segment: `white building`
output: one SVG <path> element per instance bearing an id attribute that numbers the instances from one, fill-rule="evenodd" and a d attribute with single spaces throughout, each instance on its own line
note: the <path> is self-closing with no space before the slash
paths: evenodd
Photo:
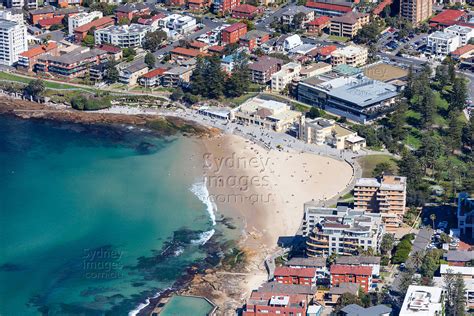
<path id="1" fill-rule="evenodd" d="M 444 29 L 444 32 L 449 34 L 453 34 L 459 36 L 460 40 L 459 41 L 460 46 L 463 46 L 467 44 L 472 37 L 474 37 L 474 29 L 470 27 L 463 26 L 457 25 L 453 25 Z"/>
<path id="2" fill-rule="evenodd" d="M 109 44 L 120 47 L 124 48 L 129 47 L 135 47 L 140 46 L 143 44 L 146 33 L 150 31 L 151 27 L 147 25 L 133 24 L 129 25 L 124 25 L 110 26 L 106 28 L 94 31 L 95 43 L 98 44 Z"/>
<path id="3" fill-rule="evenodd" d="M 437 31 L 427 36 L 427 47 L 431 52 L 432 54 L 439 55 L 447 55 L 457 49 L 460 45 L 460 37 L 457 35 L 452 33 L 448 33 Z"/>
<path id="4" fill-rule="evenodd" d="M 283 49 L 287 51 L 288 51 L 295 48 L 296 47 L 302 45 L 303 43 L 299 35 L 295 34 L 286 38 L 283 43 Z"/>
<path id="5" fill-rule="evenodd" d="M 190 16 L 185 16 L 178 14 L 172 14 L 160 20 L 159 21 L 159 26 L 176 32 L 180 34 L 185 34 L 189 33 L 194 30 L 197 26 L 196 19 Z"/>
<path id="6" fill-rule="evenodd" d="M 21 9 L 17 9 L 16 8 L 12 9 L 4 10 L 0 11 L 0 19 L 2 19 L 12 21 L 22 25 L 24 24 L 24 17 L 23 12 Z"/>
<path id="7" fill-rule="evenodd" d="M 368 57 L 368 50 L 366 47 L 353 45 L 349 45 L 341 48 L 336 49 L 331 55 L 331 62 L 332 66 L 337 66 L 343 64 L 350 65 L 348 66 L 358 67 L 366 64 Z"/>
<path id="8" fill-rule="evenodd" d="M 271 80 L 271 85 L 272 91 L 278 92 L 284 90 L 287 85 L 292 82 L 293 79 L 298 77 L 302 68 L 301 64 L 295 62 L 291 62 L 282 66 L 281 70 L 272 75 Z"/>
<path id="9" fill-rule="evenodd" d="M 408 289 L 400 312 L 399 316 L 435 316 L 442 315 L 442 290 L 440 287 L 418 286 L 414 285 L 410 285 Z"/>
<path id="10" fill-rule="evenodd" d="M 22 25 L 12 21 L 0 19 L 0 64 L 10 66 L 17 62 L 20 54 L 28 49 L 27 40 L 27 29 L 25 25 Z"/>
<path id="11" fill-rule="evenodd" d="M 6 2 L 6 6 L 9 8 L 19 8 L 19 9 L 23 8 L 24 4 L 25 4 L 24 0 L 7 0 Z"/>
<path id="12" fill-rule="evenodd" d="M 74 30 L 78 27 L 91 22 L 95 19 L 101 18 L 103 17 L 103 13 L 99 11 L 93 11 L 87 13 L 87 12 L 76 14 L 78 15 L 70 16 L 68 19 L 68 27 L 69 35 L 74 35 Z"/>

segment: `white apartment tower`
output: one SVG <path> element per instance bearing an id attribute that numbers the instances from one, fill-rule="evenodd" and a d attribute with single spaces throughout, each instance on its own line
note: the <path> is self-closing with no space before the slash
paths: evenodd
<path id="1" fill-rule="evenodd" d="M 26 26 L 17 23 L 9 20 L 0 19 L 0 64 L 5 65 L 11 66 L 18 61 L 19 54 L 27 50 L 28 49 L 27 42 L 27 31 Z"/>
<path id="2" fill-rule="evenodd" d="M 74 30 L 78 27 L 91 22 L 96 19 L 101 18 L 103 17 L 103 13 L 99 11 L 93 11 L 91 12 L 86 12 L 75 15 L 68 18 L 68 27 L 69 35 L 74 35 Z"/>

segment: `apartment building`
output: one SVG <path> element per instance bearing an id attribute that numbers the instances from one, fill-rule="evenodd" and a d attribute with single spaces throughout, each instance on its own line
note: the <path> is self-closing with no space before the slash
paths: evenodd
<path id="1" fill-rule="evenodd" d="M 353 7 L 353 2 L 339 2 L 335 3 L 334 1 L 325 1 L 306 1 L 306 7 L 310 8 L 318 15 L 336 16 L 340 16 L 344 14 L 353 10 L 352 5 Z"/>
<path id="2" fill-rule="evenodd" d="M 256 62 L 249 64 L 248 67 L 251 73 L 251 81 L 260 84 L 267 84 L 271 79 L 272 75 L 281 69 L 281 66 L 285 63 L 282 60 L 275 58 L 267 56 L 262 56 L 258 58 Z"/>
<path id="3" fill-rule="evenodd" d="M 341 16 L 335 17 L 334 16 L 331 20 L 330 32 L 332 35 L 352 38 L 356 36 L 358 31 L 365 25 L 368 24 L 370 19 L 369 14 L 357 12 L 349 12 Z"/>
<path id="4" fill-rule="evenodd" d="M 349 150 L 356 151 L 366 147 L 366 142 L 364 138 L 358 136 L 357 132 L 351 130 L 341 125 L 330 119 L 320 118 L 310 119 L 302 117 L 299 128 L 299 138 L 307 143 L 311 143 L 319 145 L 328 144 L 340 150 L 348 149 Z"/>
<path id="5" fill-rule="evenodd" d="M 216 14 L 226 14 L 239 5 L 240 5 L 240 0 L 214 0 L 212 6 L 212 11 Z"/>
<path id="6" fill-rule="evenodd" d="M 251 51 L 252 51 L 258 47 L 259 47 L 264 43 L 265 43 L 270 40 L 270 35 L 268 32 L 257 30 L 252 30 L 250 31 L 240 38 L 239 42 L 240 46 L 246 47 Z"/>
<path id="7" fill-rule="evenodd" d="M 404 18 L 411 22 L 414 26 L 418 26 L 422 22 L 428 19 L 432 15 L 433 9 L 431 0 L 400 0 L 400 15 Z"/>
<path id="8" fill-rule="evenodd" d="M 17 67 L 29 71 L 33 71 L 39 57 L 44 54 L 48 53 L 52 55 L 56 55 L 59 53 L 58 48 L 56 42 L 50 42 L 45 45 L 41 45 L 30 49 L 20 54 L 18 62 Z"/>
<path id="9" fill-rule="evenodd" d="M 283 294 L 267 292 L 253 291 L 243 310 L 242 315 L 245 316 L 272 315 L 280 314 L 283 315 L 307 315 L 308 305 L 309 301 L 307 295 L 295 294 Z"/>
<path id="10" fill-rule="evenodd" d="M 235 23 L 223 29 L 221 35 L 221 42 L 227 44 L 237 43 L 241 37 L 243 37 L 247 32 L 247 25 L 239 22 L 240 23 Z"/>
<path id="11" fill-rule="evenodd" d="M 120 82 L 129 86 L 133 86 L 137 85 L 139 78 L 146 74 L 149 70 L 147 65 L 145 64 L 143 60 L 137 60 L 126 67 L 122 69 L 119 70 L 119 82 Z"/>
<path id="12" fill-rule="evenodd" d="M 92 11 L 90 12 L 86 12 L 80 13 L 76 15 L 68 17 L 68 31 L 70 36 L 74 35 L 74 30 L 79 27 L 86 24 L 91 22 L 96 19 L 102 18 L 103 17 L 103 13 L 99 11 Z"/>
<path id="13" fill-rule="evenodd" d="M 293 268 L 314 268 L 316 272 L 317 279 L 321 279 L 325 278 L 329 275 L 329 271 L 326 266 L 326 257 L 294 257 L 285 262 L 285 266 Z"/>
<path id="14" fill-rule="evenodd" d="M 292 82 L 292 80 L 298 77 L 302 68 L 301 64 L 295 62 L 291 62 L 282 66 L 280 70 L 272 75 L 271 82 L 271 87 L 272 91 L 277 92 L 284 90 L 286 86 Z"/>
<path id="15" fill-rule="evenodd" d="M 82 25 L 74 29 L 74 34 L 76 42 L 80 43 L 87 35 L 89 31 L 94 30 L 98 31 L 99 30 L 114 25 L 114 19 L 113 19 L 109 17 L 102 17 L 85 24 Z"/>
<path id="16" fill-rule="evenodd" d="M 43 19 L 52 18 L 55 16 L 55 12 L 53 7 L 49 6 L 47 6 L 34 10 L 32 10 L 28 11 L 29 17 L 31 24 L 36 25 L 39 21 Z"/>
<path id="17" fill-rule="evenodd" d="M 460 37 L 452 33 L 446 33 L 441 31 L 437 31 L 428 35 L 427 47 L 432 54 L 436 55 L 445 56 L 456 50 L 460 45 Z"/>
<path id="18" fill-rule="evenodd" d="M 366 47 L 353 45 L 349 45 L 336 49 L 331 55 L 331 65 L 336 66 L 343 64 L 350 65 L 348 66 L 358 67 L 366 64 L 368 57 L 368 50 Z"/>
<path id="19" fill-rule="evenodd" d="M 353 283 L 357 284 L 362 288 L 365 293 L 369 292 L 372 285 L 372 267 L 368 266 L 360 266 L 348 265 L 334 264 L 330 266 L 331 282 L 331 286 L 337 286 L 342 283 Z"/>
<path id="20" fill-rule="evenodd" d="M 324 29 L 330 27 L 331 23 L 331 18 L 327 16 L 319 16 L 307 24 L 307 31 L 310 33 L 318 34 L 322 33 Z"/>
<path id="21" fill-rule="evenodd" d="M 367 250 L 370 248 L 378 250 L 384 230 L 384 226 L 380 214 L 375 214 L 357 210 L 353 210 L 343 206 L 339 206 L 336 208 L 329 208 L 319 207 L 313 202 L 309 202 L 304 205 L 305 212 L 303 224 L 303 233 L 306 238 L 306 254 L 311 257 L 326 255 L 328 256 L 334 253 L 342 255 L 352 255 L 357 253 L 357 250 L 361 248 Z"/>
<path id="22" fill-rule="evenodd" d="M 260 12 L 259 8 L 249 4 L 242 4 L 237 6 L 232 9 L 232 17 L 236 19 L 248 19 L 250 20 L 255 18 Z"/>
<path id="23" fill-rule="evenodd" d="M 161 81 L 164 74 L 168 69 L 169 68 L 156 68 L 143 75 L 143 76 L 139 78 L 139 84 L 145 87 L 155 87 L 161 85 Z"/>
<path id="24" fill-rule="evenodd" d="M 177 14 L 172 14 L 159 20 L 159 26 L 166 28 L 179 34 L 186 34 L 191 32 L 197 27 L 197 23 L 195 18 L 188 16 Z"/>
<path id="25" fill-rule="evenodd" d="M 435 316 L 439 316 L 443 315 L 443 305 L 442 288 L 436 287 L 426 286 L 410 285 L 407 290 L 402 307 L 399 314 L 401 316 L 422 316 L 426 315 Z"/>
<path id="26" fill-rule="evenodd" d="M 406 194 L 406 177 L 385 175 L 379 179 L 375 178 L 361 178 L 357 180 L 354 189 L 354 208 L 374 213 L 379 213 L 382 215 L 383 221 L 387 227 L 399 227 L 403 220 L 403 215 L 405 214 Z"/>
<path id="27" fill-rule="evenodd" d="M 115 12 L 117 20 L 117 21 L 121 19 L 121 18 L 125 18 L 131 21 L 133 17 L 139 16 L 150 15 L 151 11 L 149 6 L 148 5 L 144 3 L 139 2 L 137 3 L 127 3 L 116 8 Z"/>
<path id="28" fill-rule="evenodd" d="M 316 268 L 304 268 L 282 267 L 276 267 L 274 271 L 274 279 L 276 283 L 285 284 L 302 285 L 311 287 L 316 285 Z"/>
<path id="29" fill-rule="evenodd" d="M 162 80 L 162 85 L 165 87 L 177 87 L 190 82 L 190 80 L 194 67 L 178 66 L 170 69 L 164 72 Z"/>
<path id="30" fill-rule="evenodd" d="M 457 25 L 453 25 L 444 29 L 445 33 L 457 35 L 459 38 L 459 46 L 463 46 L 468 44 L 469 40 L 474 37 L 474 28 L 473 28 L 466 26 Z"/>
<path id="31" fill-rule="evenodd" d="M 23 12 L 21 9 L 13 8 L 11 9 L 5 10 L 1 10 L 0 13 L 0 19 L 7 20 L 15 22 L 20 25 L 23 25 L 24 23 L 24 17 Z"/>
<path id="32" fill-rule="evenodd" d="M 300 81 L 298 87 L 298 101 L 305 103 L 312 106 L 316 106 L 336 115 L 340 115 L 361 123 L 366 123 L 375 119 L 393 110 L 393 106 L 399 93 L 396 86 L 379 81 L 370 79 L 360 74 L 359 75 L 342 77 L 331 79 L 319 76 L 313 77 Z"/>
<path id="33" fill-rule="evenodd" d="M 24 0 L 9 0 L 5 1 L 6 8 L 13 8 L 22 9 L 24 6 Z"/>
<path id="34" fill-rule="evenodd" d="M 340 265 L 353 266 L 368 266 L 372 268 L 372 276 L 377 277 L 380 275 L 380 262 L 381 258 L 380 257 L 372 256 L 341 256 L 336 258 L 335 263 Z"/>
<path id="35" fill-rule="evenodd" d="M 308 23 L 314 20 L 314 12 L 312 9 L 302 6 L 298 6 L 294 7 L 289 7 L 281 16 L 280 20 L 283 25 L 288 25 L 297 28 L 305 28 Z M 296 15 L 301 15 L 303 19 L 295 19 Z"/>
<path id="36" fill-rule="evenodd" d="M 27 40 L 27 29 L 25 25 L 4 19 L 0 19 L 0 65 L 5 65 L 10 66 L 14 64 L 18 61 L 20 54 L 28 49 Z"/>
<path id="37" fill-rule="evenodd" d="M 90 67 L 101 63 L 107 61 L 107 52 L 99 49 L 91 49 L 83 47 L 78 47 L 69 52 L 57 56 L 50 54 L 41 55 L 39 58 L 35 68 L 40 72 L 47 72 L 63 78 L 71 79 L 82 76 L 88 72 Z"/>
<path id="38" fill-rule="evenodd" d="M 123 48 L 130 47 L 139 47 L 143 44 L 145 39 L 145 35 L 151 30 L 151 27 L 147 25 L 135 24 L 129 25 L 119 25 L 111 26 L 98 30 L 94 31 L 95 43 L 98 45 L 106 43 Z"/>
<path id="39" fill-rule="evenodd" d="M 464 236 L 469 239 L 474 240 L 474 198 L 470 197 L 468 193 L 464 192 L 458 194 L 457 218 L 458 222 L 458 228 L 460 231 L 461 236 Z"/>

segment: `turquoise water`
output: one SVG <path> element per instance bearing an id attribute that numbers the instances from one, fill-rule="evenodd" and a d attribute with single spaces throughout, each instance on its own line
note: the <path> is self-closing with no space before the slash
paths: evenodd
<path id="1" fill-rule="evenodd" d="M 205 316 L 213 310 L 213 306 L 204 299 L 195 297 L 183 296 L 173 296 L 170 300 L 165 306 L 159 316 L 179 316 L 186 315 L 201 316 Z"/>
<path id="2" fill-rule="evenodd" d="M 195 262 L 202 262 L 207 250 L 202 245 L 212 232 L 213 224 L 206 206 L 190 189 L 194 185 L 195 193 L 201 193 L 203 188 L 196 184 L 199 173 L 188 164 L 183 167 L 182 161 L 191 154 L 194 145 L 192 141 L 181 137 L 169 138 L 158 138 L 143 132 L 138 133 L 124 128 L 92 127 L 62 123 L 28 120 L 0 116 L 0 315 L 35 315 L 39 312 L 66 315 L 76 314 L 89 315 L 126 315 L 149 297 L 170 286 Z"/>

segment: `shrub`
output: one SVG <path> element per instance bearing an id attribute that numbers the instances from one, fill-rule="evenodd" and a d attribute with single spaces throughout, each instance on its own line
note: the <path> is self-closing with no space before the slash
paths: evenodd
<path id="1" fill-rule="evenodd" d="M 111 106 L 111 102 L 110 98 L 106 96 L 104 97 L 89 97 L 82 95 L 78 96 L 76 96 L 71 98 L 71 104 L 74 109 L 79 110 L 90 111 L 103 109 L 107 108 Z"/>

